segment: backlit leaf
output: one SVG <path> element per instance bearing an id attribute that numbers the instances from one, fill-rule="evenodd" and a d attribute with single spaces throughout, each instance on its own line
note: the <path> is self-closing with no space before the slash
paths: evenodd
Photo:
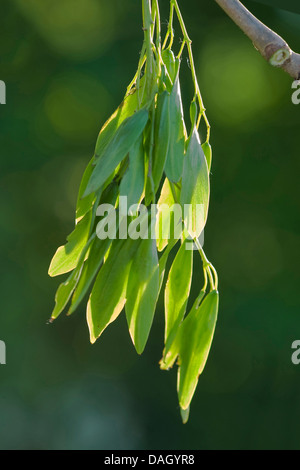
<path id="1" fill-rule="evenodd" d="M 178 182 L 182 176 L 184 156 L 186 131 L 185 128 L 183 112 L 183 108 L 181 96 L 181 92 L 179 78 L 179 69 L 169 99 L 169 113 L 170 119 L 169 130 L 170 138 L 167 157 L 165 167 L 165 173 L 169 180 L 173 182 Z"/>
<path id="2" fill-rule="evenodd" d="M 133 255 L 137 249 L 139 241 L 129 240 L 120 240 L 116 239 L 113 242 L 107 258 L 98 275 L 93 288 L 87 307 L 87 320 L 89 328 L 91 342 L 94 343 L 100 336 L 109 324 L 116 320 L 123 309 L 126 301 L 126 292 L 129 272 L 132 262 Z"/>
<path id="3" fill-rule="evenodd" d="M 114 136 L 117 130 L 120 126 L 126 119 L 134 114 L 138 107 L 138 97 L 137 90 L 133 89 L 130 94 L 126 96 L 121 104 L 113 114 L 104 125 L 101 130 L 98 137 L 95 150 L 95 154 L 97 157 L 101 156 L 106 147 L 110 143 Z"/>
<path id="4" fill-rule="evenodd" d="M 212 148 L 209 142 L 204 142 L 206 143 L 202 144 L 202 148 L 207 161 L 208 170 L 210 171 L 211 170 L 212 158 Z"/>
<path id="5" fill-rule="evenodd" d="M 127 290 L 127 302 L 125 307 L 127 320 L 131 337 L 136 349 L 140 355 L 143 351 L 148 339 L 154 316 L 159 290 L 159 268 L 157 252 L 155 240 L 149 238 L 141 241 L 140 248 L 136 251 L 131 268 Z"/>
<path id="6" fill-rule="evenodd" d="M 84 265 L 82 269 L 80 278 L 73 295 L 72 300 L 71 306 L 67 315 L 71 315 L 77 308 L 85 296 L 87 294 L 92 283 L 103 262 L 105 254 L 106 254 L 110 246 L 112 241 L 110 239 L 102 240 L 95 238 L 90 250 L 89 256 Z"/>
<path id="7" fill-rule="evenodd" d="M 91 208 L 97 196 L 93 193 L 86 197 L 82 197 L 85 191 L 90 178 L 94 168 L 93 164 L 94 160 L 94 156 L 89 163 L 86 169 L 82 178 L 80 186 L 77 200 L 76 213 L 76 217 L 77 221 L 85 215 Z"/>
<path id="8" fill-rule="evenodd" d="M 51 320 L 55 320 L 61 313 L 67 305 L 76 286 L 81 276 L 84 259 L 86 253 L 92 240 L 92 238 L 86 245 L 82 253 L 77 267 L 73 271 L 66 281 L 60 285 L 56 293 L 55 300 L 55 307 L 53 311 L 51 316 Z"/>
<path id="9" fill-rule="evenodd" d="M 176 64 L 176 60 L 174 54 L 170 49 L 167 49 L 162 51 L 162 58 L 164 63 L 166 67 L 170 78 L 173 84 L 176 78 L 176 73 L 177 69 Z"/>
<path id="10" fill-rule="evenodd" d="M 49 275 L 52 277 L 56 276 L 72 271 L 77 265 L 81 254 L 88 240 L 90 233 L 90 229 L 93 216 L 91 209 L 77 224 L 74 231 L 67 237 L 68 243 L 65 245 L 60 247 L 55 254 L 51 262 L 49 270 Z"/>
<path id="11" fill-rule="evenodd" d="M 166 352 L 172 343 L 177 332 L 178 328 L 184 317 L 189 297 L 192 279 L 193 261 L 193 250 L 187 250 L 187 242 L 183 242 L 175 258 L 170 270 L 165 291 L 165 336 Z"/>
<path id="12" fill-rule="evenodd" d="M 200 236 L 205 226 L 207 219 L 210 193 L 209 174 L 206 159 L 202 149 L 198 132 L 195 126 L 194 127 L 187 150 L 184 162 L 184 167 L 182 181 L 181 199 L 180 199 L 184 214 L 185 225 L 189 233 L 195 238 Z"/>
<path id="13" fill-rule="evenodd" d="M 138 204 L 141 200 L 142 195 L 144 190 L 145 179 L 144 158 L 144 154 L 143 139 L 141 135 L 134 144 L 129 152 L 129 166 L 121 182 L 120 189 L 120 196 L 126 196 L 127 200 L 128 210 L 132 204 Z"/>
<path id="14" fill-rule="evenodd" d="M 190 313 L 183 322 L 181 327 L 180 342 L 178 384 L 178 389 L 179 401 L 181 408 L 185 410 L 189 407 L 197 385 L 199 377 L 203 371 L 206 364 L 213 339 L 217 319 L 219 302 L 219 294 L 215 291 L 211 291 L 204 299 L 199 308 L 196 308 L 197 304 L 195 303 Z"/>
<path id="15" fill-rule="evenodd" d="M 158 189 L 163 175 L 164 170 L 169 147 L 170 137 L 170 126 L 169 103 L 169 96 L 168 92 L 164 92 L 158 96 L 155 120 L 154 143 L 153 157 L 152 168 L 152 175 L 154 184 L 155 194 Z"/>

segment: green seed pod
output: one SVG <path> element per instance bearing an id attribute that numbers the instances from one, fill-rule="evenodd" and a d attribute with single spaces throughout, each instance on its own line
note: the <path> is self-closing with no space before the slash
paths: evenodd
<path id="1" fill-rule="evenodd" d="M 207 161 L 207 165 L 210 173 L 212 161 L 212 148 L 209 142 L 204 142 L 206 143 L 202 144 L 202 148 Z"/>
<path id="2" fill-rule="evenodd" d="M 181 244 L 171 263 L 165 290 L 165 344 L 160 367 L 164 370 L 170 369 L 178 358 L 178 394 L 182 420 L 185 424 L 189 418 L 190 405 L 199 377 L 206 363 L 214 333 L 218 311 L 217 275 L 201 247 L 195 239 L 206 223 L 210 191 L 209 178 L 212 156 L 211 146 L 208 141 L 201 145 L 197 127 L 200 99 L 195 67 L 191 47 L 177 2 L 170 1 L 170 21 L 165 40 L 161 42 L 159 2 L 154 2 L 155 20 L 151 8 L 151 1 L 143 1 L 144 41 L 136 72 L 122 103 L 104 125 L 99 133 L 94 154 L 85 171 L 80 185 L 76 208 L 75 229 L 67 238 L 67 243 L 58 249 L 53 258 L 49 270 L 50 277 L 70 272 L 57 291 L 51 320 L 57 318 L 70 302 L 68 314 L 72 314 L 86 295 L 90 294 L 87 309 L 87 319 L 91 343 L 95 342 L 109 325 L 115 321 L 125 307 L 128 329 L 137 352 L 141 354 L 146 346 L 170 257 L 176 244 Z M 187 46 L 195 95 L 190 107 L 192 134 L 188 137 L 185 125 L 179 74 L 182 53 Z M 191 236 L 201 256 L 204 272 L 204 286 L 187 316 L 186 311 L 191 291 L 193 267 L 193 251 L 187 248 Z M 178 59 L 171 50 L 174 40 L 173 19 L 177 14 L 184 38 Z M 158 199 L 158 203 L 152 208 L 147 207 Z M 127 196 L 127 204 L 123 203 L 121 196 Z M 186 205 L 193 210 L 186 215 Z M 204 115 L 207 130 L 210 125 Z"/>
<path id="3" fill-rule="evenodd" d="M 90 210 L 77 224 L 73 232 L 68 236 L 66 245 L 59 247 L 54 256 L 51 262 L 48 274 L 53 277 L 70 272 L 77 267 L 82 252 L 88 241 L 93 217 L 93 212 L 91 208 Z"/>
<path id="4" fill-rule="evenodd" d="M 181 204 L 184 210 L 185 205 L 189 205 L 190 210 L 188 214 L 184 213 L 185 226 L 187 231 L 186 237 L 193 234 L 193 238 L 200 236 L 205 226 L 207 218 L 209 205 L 210 189 L 209 175 L 206 160 L 202 149 L 198 132 L 195 126 L 189 142 L 184 162 L 183 176 L 182 179 Z"/>
<path id="5" fill-rule="evenodd" d="M 129 152 L 129 165 L 126 172 L 122 179 L 120 186 L 120 196 L 126 196 L 127 200 L 128 208 L 132 205 L 140 203 L 144 190 L 145 182 L 144 155 L 143 139 L 141 135 L 140 138 L 136 141 L 132 147 Z"/>
<path id="6" fill-rule="evenodd" d="M 107 258 L 96 279 L 87 307 L 87 322 L 89 327 L 91 343 L 94 343 L 101 335 L 108 325 L 115 321 L 123 309 L 126 302 L 126 292 L 129 274 L 133 256 L 137 249 L 138 241 L 134 240 L 123 240 L 115 239 Z"/>
<path id="7" fill-rule="evenodd" d="M 170 138 L 168 151 L 165 168 L 166 175 L 170 181 L 176 183 L 180 180 L 182 176 L 184 157 L 184 152 L 186 132 L 184 121 L 182 100 L 181 97 L 181 91 L 179 77 L 179 68 L 169 100 L 169 111 L 170 121 L 169 132 Z"/>
<path id="8" fill-rule="evenodd" d="M 190 106 L 190 116 L 192 128 L 194 128 L 196 124 L 198 113 L 198 109 L 197 104 L 195 100 L 193 100 Z"/>
<path id="9" fill-rule="evenodd" d="M 187 249 L 187 243 L 183 242 L 175 258 L 170 270 L 165 290 L 165 355 L 177 334 L 178 328 L 184 317 L 189 297 L 192 279 L 193 259 L 193 251 Z"/>
<path id="10" fill-rule="evenodd" d="M 219 298 L 218 292 L 212 291 L 206 297 L 197 309 L 198 298 L 191 311 L 182 324 L 181 329 L 179 352 L 180 359 L 179 362 L 180 365 L 178 377 L 178 389 L 179 401 L 181 408 L 186 409 L 189 407 L 197 385 L 198 379 L 204 369 L 212 343 L 218 314 Z"/>
<path id="11" fill-rule="evenodd" d="M 169 102 L 169 95 L 166 91 L 158 96 L 155 117 L 154 144 L 153 154 L 152 173 L 155 191 L 155 194 L 158 189 L 163 175 L 163 174 L 168 153 L 170 140 L 170 125 Z"/>
<path id="12" fill-rule="evenodd" d="M 142 241 L 134 257 L 129 275 L 129 279 L 126 296 L 127 300 L 125 308 L 127 320 L 131 338 L 138 354 L 142 353 L 146 345 L 152 324 L 159 292 L 159 268 L 157 252 L 155 240 L 149 238 Z"/>
<path id="13" fill-rule="evenodd" d="M 176 76 L 177 71 L 176 66 L 176 60 L 174 54 L 170 49 L 167 49 L 162 51 L 162 58 L 164 63 L 166 67 L 170 78 L 172 82 L 173 83 L 174 83 Z"/>
<path id="14" fill-rule="evenodd" d="M 190 413 L 190 407 L 189 407 L 185 410 L 181 408 L 180 407 L 181 416 L 183 424 L 186 424 L 188 422 Z"/>
<path id="15" fill-rule="evenodd" d="M 147 123 L 149 115 L 148 111 L 146 109 L 142 109 L 134 114 L 123 122 L 116 132 L 116 133 L 99 158 L 95 162 L 96 165 L 87 186 L 84 196 L 88 195 L 101 187 L 125 157 L 126 157 L 130 150 L 142 133 Z"/>

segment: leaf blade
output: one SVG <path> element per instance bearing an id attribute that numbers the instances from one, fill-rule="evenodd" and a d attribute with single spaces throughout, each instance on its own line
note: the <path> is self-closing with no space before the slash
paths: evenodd
<path id="1" fill-rule="evenodd" d="M 129 152 L 129 167 L 127 171 L 122 179 L 120 187 L 120 196 L 127 196 L 127 201 L 128 207 L 129 209 L 131 205 L 138 204 L 141 200 L 144 189 L 145 181 L 144 156 L 143 140 L 141 135 L 140 138 L 135 142 L 133 146 Z"/>
<path id="2" fill-rule="evenodd" d="M 101 335 L 108 325 L 115 321 L 123 309 L 126 301 L 126 291 L 129 272 L 132 261 L 132 255 L 138 245 L 131 240 L 121 240 L 115 239 L 113 243 L 107 258 L 98 275 L 91 293 L 87 308 L 87 322 L 89 327 L 91 343 L 94 343 Z"/>
<path id="3" fill-rule="evenodd" d="M 205 298 L 198 309 L 196 301 L 190 313 L 181 325 L 180 346 L 180 365 L 178 375 L 178 390 L 179 402 L 182 409 L 186 410 L 189 406 L 193 397 L 199 378 L 205 367 L 212 343 L 217 320 L 219 303 L 219 295 L 217 291 L 211 291 Z"/>
<path id="4" fill-rule="evenodd" d="M 154 316 L 159 290 L 159 268 L 157 252 L 155 240 L 149 238 L 141 241 L 141 244 L 134 258 L 130 271 L 129 281 L 127 289 L 127 302 L 125 307 L 127 320 L 131 337 L 138 353 L 141 354 L 145 348 L 150 332 Z"/>
<path id="5" fill-rule="evenodd" d="M 87 186 L 84 196 L 86 196 L 100 188 L 110 176 L 116 168 L 127 155 L 136 141 L 142 133 L 147 123 L 149 114 L 145 108 L 140 110 L 128 118 L 120 125 L 113 138 L 109 143 L 101 155 L 96 161 L 96 165 Z"/>
<path id="6" fill-rule="evenodd" d="M 186 131 L 184 121 L 183 109 L 180 86 L 179 75 L 179 67 L 177 74 L 169 99 L 169 114 L 170 118 L 169 125 L 169 130 L 170 138 L 168 151 L 165 166 L 165 173 L 169 180 L 175 183 L 179 181 L 182 175 L 184 158 Z"/>
<path id="7" fill-rule="evenodd" d="M 155 143 L 153 154 L 152 171 L 152 175 L 154 184 L 155 194 L 158 189 L 165 168 L 170 142 L 170 109 L 169 102 L 170 98 L 169 93 L 165 91 L 161 94 L 158 95 L 156 112 L 155 115 L 154 143 Z"/>
<path id="8" fill-rule="evenodd" d="M 184 241 L 178 251 L 170 270 L 165 290 L 165 345 L 166 343 L 165 353 L 167 352 L 175 337 L 180 324 L 184 317 L 192 283 L 193 257 L 193 250 L 187 250 L 187 242 Z"/>
<path id="9" fill-rule="evenodd" d="M 97 273 L 100 268 L 106 254 L 110 246 L 112 241 L 108 239 L 100 241 L 97 237 L 94 241 L 89 254 L 89 258 L 83 266 L 80 278 L 73 295 L 71 305 L 67 315 L 74 313 L 87 293 Z"/>

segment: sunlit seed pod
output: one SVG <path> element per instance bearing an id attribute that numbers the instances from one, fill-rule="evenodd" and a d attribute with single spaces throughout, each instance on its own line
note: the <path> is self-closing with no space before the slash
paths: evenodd
<path id="1" fill-rule="evenodd" d="M 109 143 L 101 155 L 96 161 L 96 165 L 91 176 L 84 195 L 85 197 L 102 186 L 107 179 L 113 172 L 123 159 L 125 158 L 136 141 L 141 135 L 147 123 L 149 115 L 148 111 L 144 108 L 131 116 L 124 121 L 118 129 L 112 140 Z"/>
<path id="2" fill-rule="evenodd" d="M 159 188 L 165 167 L 167 157 L 170 143 L 170 116 L 169 101 L 170 97 L 168 92 L 165 91 L 164 93 L 158 95 L 155 116 L 154 146 L 153 153 L 152 173 L 155 191 L 156 192 Z"/>
<path id="3" fill-rule="evenodd" d="M 172 82 L 173 83 L 174 83 L 176 76 L 177 71 L 176 66 L 176 60 L 173 51 L 169 49 L 167 49 L 162 51 L 162 58 L 165 65 L 167 69 L 167 71 Z"/>
<path id="4" fill-rule="evenodd" d="M 197 299 L 191 311 L 182 324 L 181 329 L 179 352 L 178 394 L 180 406 L 185 410 L 189 407 L 197 385 L 199 377 L 203 371 L 207 361 L 213 338 L 217 320 L 219 304 L 219 294 L 215 291 L 211 291 L 205 298 L 197 309 L 198 301 Z"/>
<path id="5" fill-rule="evenodd" d="M 202 148 L 207 161 L 207 165 L 210 172 L 211 169 L 212 159 L 212 148 L 209 142 L 204 142 L 206 143 L 202 144 Z"/>
<path id="6" fill-rule="evenodd" d="M 192 128 L 194 128 L 196 124 L 198 113 L 198 108 L 195 100 L 193 100 L 190 106 L 190 116 L 191 124 Z"/>

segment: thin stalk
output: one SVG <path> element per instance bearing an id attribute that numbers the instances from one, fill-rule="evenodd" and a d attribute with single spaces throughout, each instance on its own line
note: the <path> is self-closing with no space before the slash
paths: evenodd
<path id="1" fill-rule="evenodd" d="M 153 26 L 151 7 L 151 0 L 143 0 L 143 26 L 145 38 L 146 52 L 146 56 L 147 60 L 146 69 L 147 95 L 150 100 L 151 92 L 152 73 L 153 61 L 153 50 L 152 45 L 153 47 L 152 34 L 152 24 Z"/>
<path id="2" fill-rule="evenodd" d="M 146 61 L 146 54 L 145 56 L 146 48 L 144 43 L 142 49 L 140 56 L 140 58 L 137 71 L 134 77 L 128 87 L 127 90 L 126 97 L 130 94 L 133 87 L 136 86 L 138 97 L 138 101 L 139 107 L 140 109 L 140 81 L 142 70 L 143 67 Z"/>
<path id="3" fill-rule="evenodd" d="M 206 124 L 207 130 L 207 142 L 210 138 L 210 129 L 211 127 L 205 112 L 206 110 L 203 101 L 198 82 L 197 77 L 194 60 L 192 49 L 192 42 L 188 34 L 177 0 L 170 0 L 172 5 L 174 6 L 183 35 L 183 44 L 181 48 L 181 54 L 183 49 L 185 44 L 186 44 L 188 52 L 189 59 L 195 91 L 195 94 L 197 98 L 199 103 L 200 111 L 199 118 L 197 123 L 197 127 L 199 127 L 202 115 L 203 116 Z"/>
<path id="4" fill-rule="evenodd" d="M 167 45 L 169 38 L 170 38 L 169 44 L 168 47 L 170 49 L 172 47 L 174 39 L 173 21 L 174 17 L 174 5 L 171 1 L 170 6 L 170 14 L 166 36 L 163 45 L 163 49 L 165 49 Z"/>

